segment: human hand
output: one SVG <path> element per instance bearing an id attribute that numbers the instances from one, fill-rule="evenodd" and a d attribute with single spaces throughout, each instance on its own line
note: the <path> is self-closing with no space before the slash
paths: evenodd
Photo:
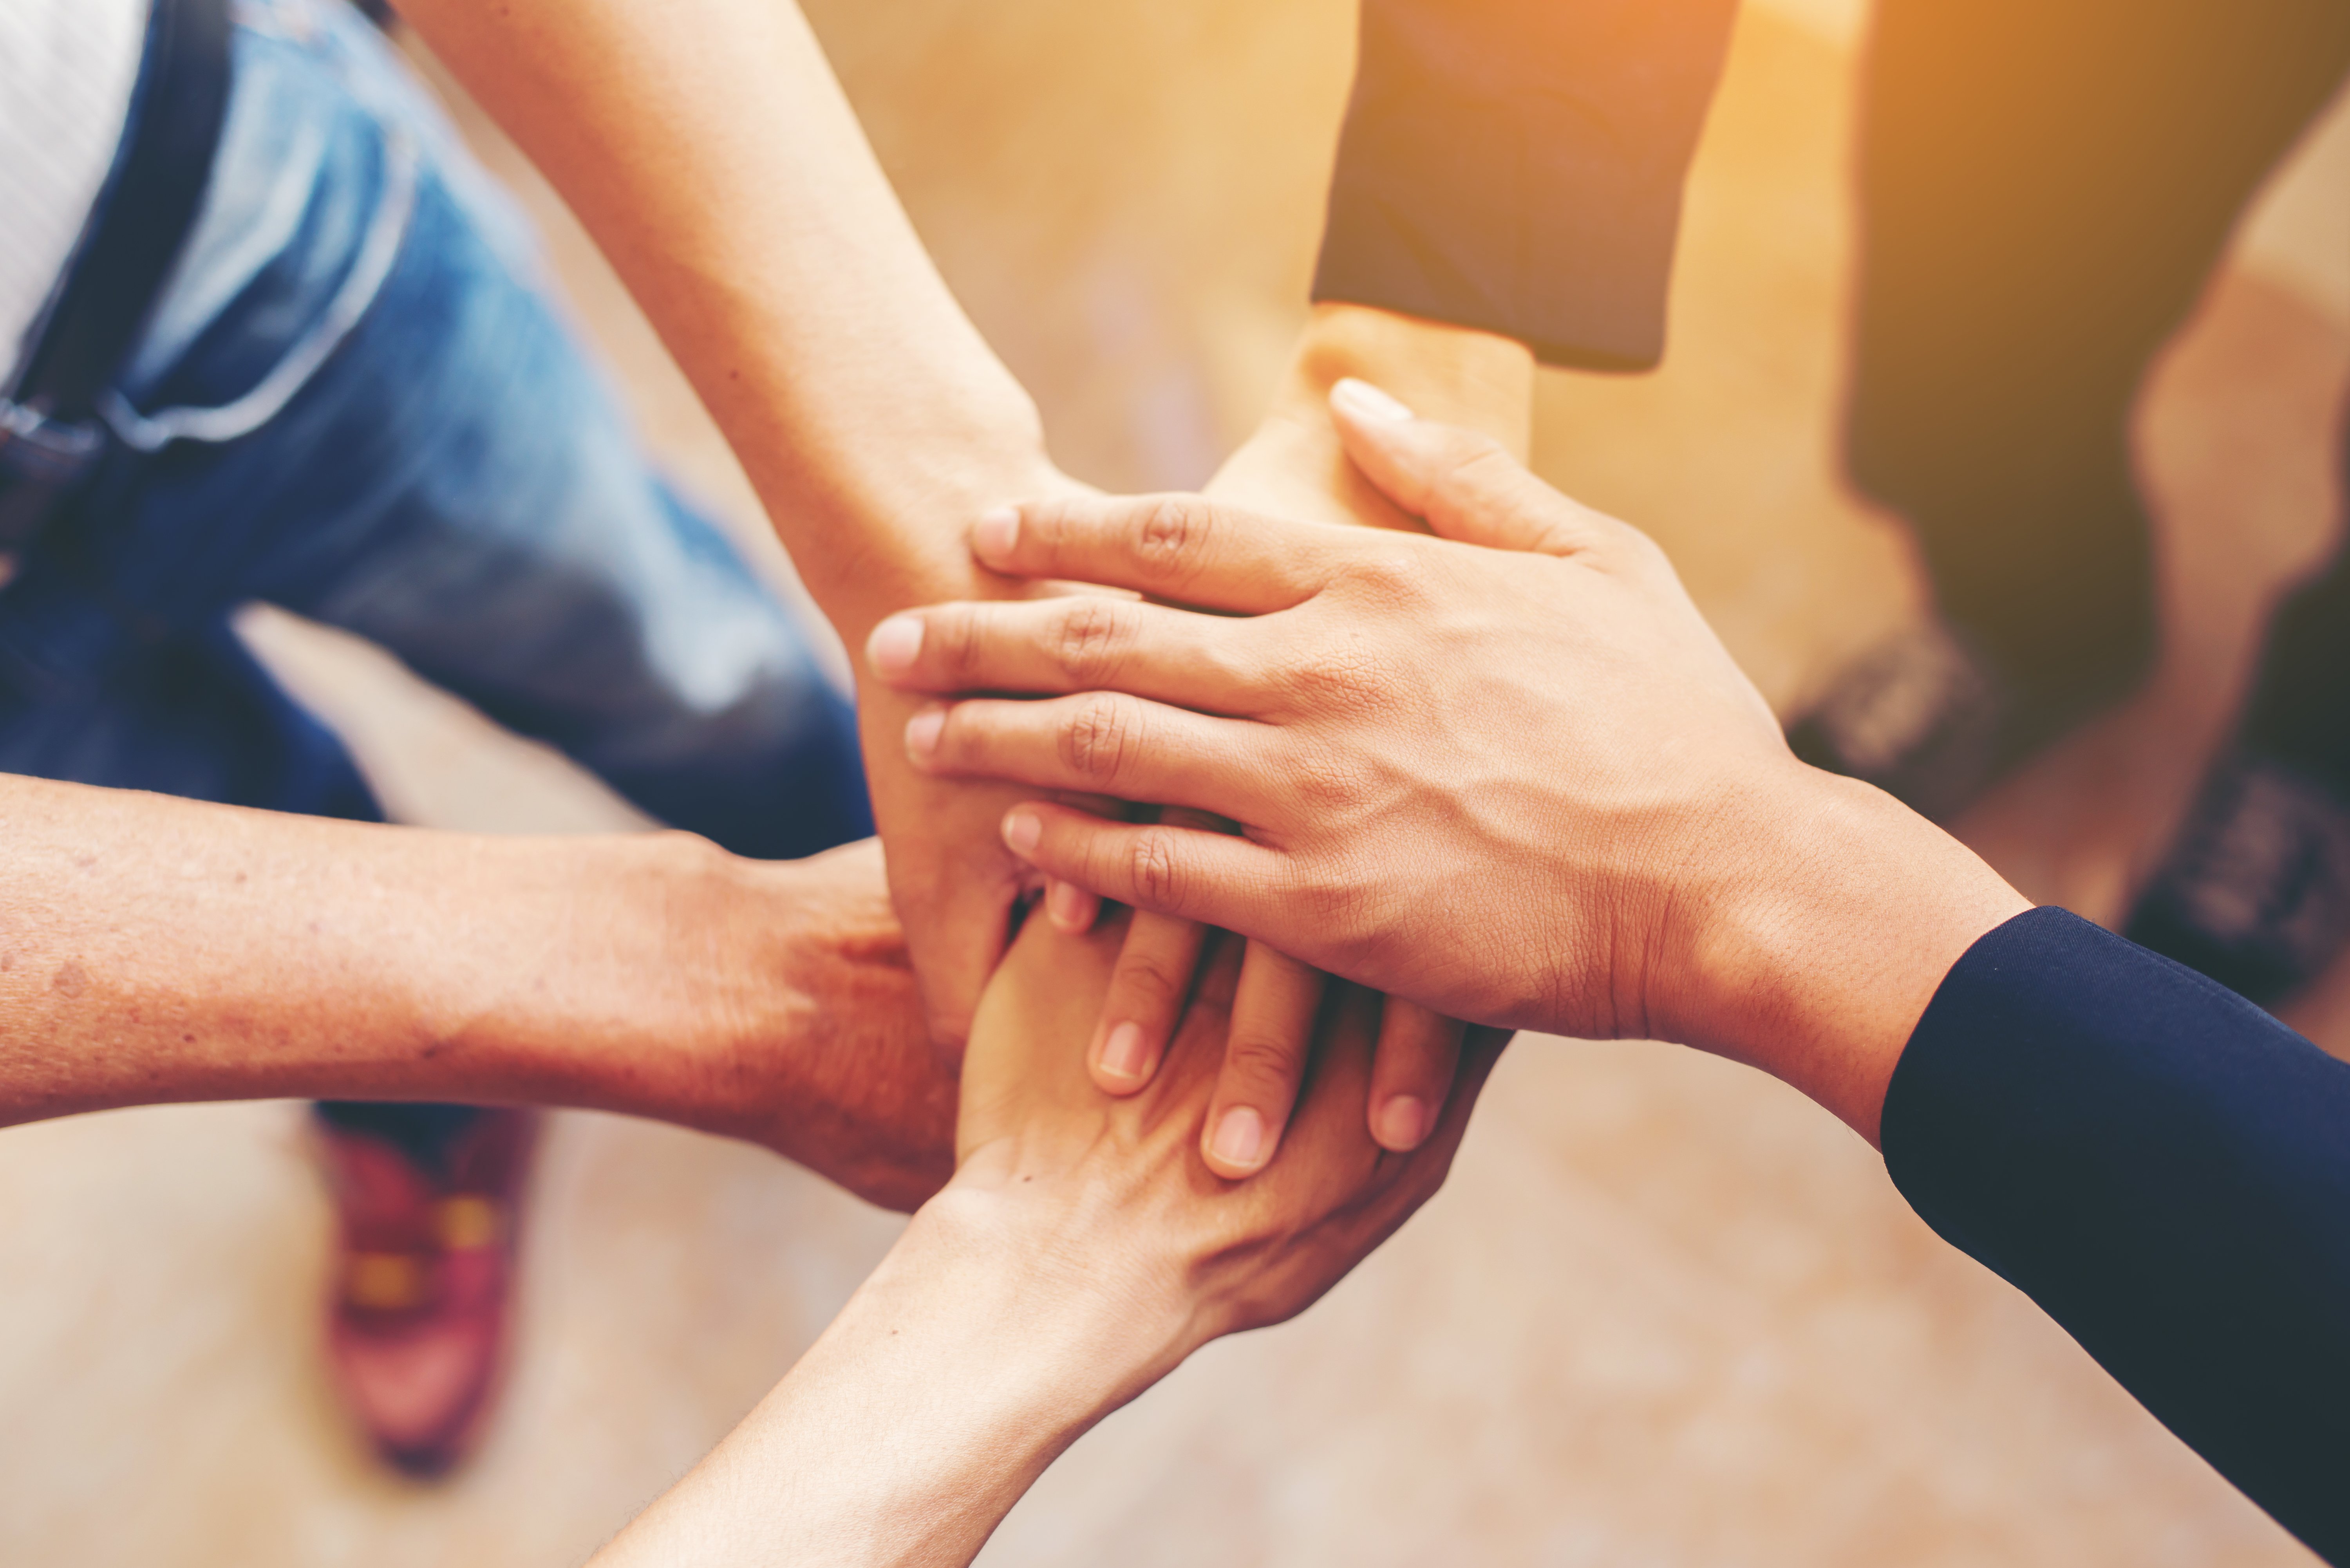
<path id="1" fill-rule="evenodd" d="M 1308 1084 L 1281 1159 L 1253 1181 L 1228 1183 L 1208 1168 L 1198 1152 L 1237 980 L 1240 943 L 1221 934 L 1163 1067 L 1149 1086 L 1123 1100 L 1103 1097 L 1089 1081 L 1081 1047 L 1104 1000 L 1119 930 L 1068 935 L 1038 919 L 1026 924 L 982 1000 L 969 1043 L 954 1179 L 916 1214 L 889 1254 L 806 1355 L 715 1451 L 605 1549 L 599 1565 L 700 1559 L 944 1565 L 969 1562 L 1019 1497 L 1075 1438 L 1217 1335 L 1279 1321 L 1302 1311 L 1405 1220 L 1440 1184 L 1503 1037 L 1472 1033 L 1441 1123 L 1419 1149 L 1401 1157 L 1378 1148 L 1363 1129 L 1375 1003 L 1350 991 L 1320 1033 Z"/>
<path id="2" fill-rule="evenodd" d="M 956 1075 L 932 1044 L 902 931 L 885 883 L 879 842 L 871 839 L 797 862 L 743 861 L 703 849 L 704 863 L 660 916 L 670 927 L 691 1026 L 629 1054 L 608 1106 L 764 1145 L 879 1206 L 910 1212 L 939 1189 L 951 1172 Z"/>
<path id="3" fill-rule="evenodd" d="M 1045 879 L 1004 848 L 998 829 L 1002 815 L 1023 793 L 991 781 L 942 779 L 910 765 L 902 737 L 920 705 L 860 668 L 857 693 L 860 743 L 877 830 L 888 848 L 887 878 L 919 982 L 928 1028 L 943 1061 L 958 1060 L 977 1001 L 1013 933 L 1016 906 L 1044 892 Z M 1041 597 L 1105 590 L 1006 578 L 970 564 L 962 535 L 921 542 L 930 556 L 918 568 L 899 561 L 887 574 L 887 594 L 869 592 L 852 605 L 827 607 L 850 647 L 886 648 L 891 620 L 881 614 L 929 597 Z M 1025 467 L 1045 495 L 1086 498 L 1097 493 L 1062 474 L 1042 456 L 1041 446 Z M 941 504 L 941 515 L 969 517 L 984 508 Z M 993 495 L 1024 494 L 998 487 Z"/>
<path id="4" fill-rule="evenodd" d="M 1091 1033 L 1115 963 L 1122 919 L 1077 937 L 1039 924 L 1022 933 L 982 1003 L 964 1065 L 954 1180 L 931 1208 L 947 1211 L 1037 1280 L 1039 1294 L 1074 1297 L 1106 1307 L 1123 1345 L 1108 1361 L 1126 1372 L 1109 1399 L 1121 1404 L 1211 1338 L 1282 1321 L 1304 1310 L 1398 1227 L 1441 1185 L 1480 1089 L 1508 1037 L 1504 1031 L 1472 1031 L 1452 1078 L 1433 1096 L 1442 1113 L 1429 1137 L 1407 1155 L 1382 1149 L 1365 1126 L 1379 1008 L 1375 994 L 1343 984 L 1310 1033 L 1308 1074 L 1280 1158 L 1247 1182 L 1221 1179 L 1201 1157 L 1202 1133 L 1216 1105 L 1224 1044 L 1243 981 L 1240 940 L 1211 932 L 1196 992 L 1150 1084 L 1122 1098 L 1101 1096 L 1074 1044 Z"/>
<path id="5" fill-rule="evenodd" d="M 1026 507 L 976 531 L 974 548 L 996 570 L 1092 577 L 1221 615 L 1137 604 L 1094 609 L 1077 643 L 1055 607 L 942 607 L 904 684 L 924 690 L 1066 692 L 1045 702 L 961 701 L 920 726 L 916 750 L 935 771 L 1215 808 L 1243 823 L 1242 837 L 1110 822 L 1046 803 L 1008 815 L 1006 838 L 1040 869 L 1124 902 L 1245 932 L 1323 968 L 1460 1017 L 1594 1036 L 1657 1036 L 1703 1045 L 1778 1071 L 1871 1136 L 1891 1057 L 1964 941 L 2023 906 L 1981 862 L 1879 794 L 1804 767 L 1649 539 L 1544 486 L 1489 438 L 1415 418 L 1367 387 L 1334 398 L 1347 448 L 1367 479 L 1444 537 L 1387 536 L 1248 516 L 1184 499 Z M 1887 909 L 1880 888 L 1914 884 L 1925 867 L 1952 897 Z M 1836 984 L 1787 956 L 1817 939 Z"/>
<path id="6" fill-rule="evenodd" d="M 1330 387 L 1347 374 L 1374 373 L 1450 418 L 1482 430 L 1523 454 L 1530 426 L 1531 358 L 1522 345 L 1490 334 L 1356 306 L 1331 303 L 1315 307 L 1260 428 L 1222 466 L 1202 493 L 1223 506 L 1287 518 L 1409 530 L 1424 527 L 1363 477 L 1347 457 L 1327 402 Z M 1326 983 L 1322 972 L 1263 943 L 1252 943 L 1243 964 L 1225 1058 L 1203 1147 L 1210 1166 L 1226 1177 L 1243 1177 L 1272 1161 L 1306 1067 L 1306 1045 Z M 1130 1094 L 1149 1081 L 1188 995 L 1207 930 L 1195 921 L 1145 911 L 1132 919 L 1087 1055 L 1097 1085 L 1107 1094 Z M 1432 1129 L 1461 1044 L 1461 1023 L 1401 998 L 1388 998 L 1382 1007 L 1367 1116 L 1374 1137 L 1393 1151 L 1410 1150 Z M 1045 916 L 1066 931 L 1087 930 L 1099 914 L 1099 898 L 1073 884 L 1048 878 L 1043 903 Z M 910 622 L 899 624 L 868 651 L 885 676 L 920 644 Z M 1230 825 L 1208 813 L 1159 811 L 1157 820 L 1205 831 L 1230 831 Z"/>

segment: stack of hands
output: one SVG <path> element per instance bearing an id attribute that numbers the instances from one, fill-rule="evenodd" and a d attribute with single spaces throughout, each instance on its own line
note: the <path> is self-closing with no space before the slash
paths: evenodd
<path id="1" fill-rule="evenodd" d="M 940 408 L 1000 410 L 938 447 L 1010 458 L 931 469 L 875 461 L 872 440 L 826 439 L 825 420 L 874 422 L 853 379 L 859 355 L 778 344 L 848 376 L 783 442 L 765 424 L 787 396 L 720 373 L 774 324 L 757 296 L 743 321 L 669 323 L 779 517 L 807 502 L 793 555 L 863 661 L 858 704 L 881 841 L 787 865 L 744 862 L 683 836 L 570 841 L 463 839 L 11 781 L 12 887 L 40 918 L 0 980 L 0 1096 L 10 1121 L 165 1099 L 297 1096 L 580 1106 L 625 1111 L 760 1141 L 915 1220 L 831 1330 L 724 1445 L 610 1546 L 614 1561 L 702 1553 L 797 1562 L 962 1563 L 1059 1449 L 1209 1339 L 1302 1312 L 1437 1190 L 1509 1029 L 1682 1040 L 1776 1072 L 1871 1137 L 1901 1045 L 1953 961 L 2025 903 L 1966 850 L 1879 792 L 1804 767 L 1651 542 L 1544 486 L 1523 468 L 1533 365 L 1519 344 L 1350 306 L 1319 309 L 1272 418 L 1203 495 L 1112 501 L 1059 478 L 1015 389 L 975 357 L 968 399 L 943 375 Z M 1390 370 L 1428 419 L 1348 373 Z"/>
<path id="2" fill-rule="evenodd" d="M 1802 766 L 1651 541 L 1543 485 L 1492 436 L 1420 420 L 1374 387 L 1342 380 L 1328 400 L 1347 459 L 1384 502 L 1438 537 L 1267 514 L 1212 497 L 1065 498 L 988 511 L 969 531 L 979 565 L 1014 582 L 1112 588 L 941 605 L 885 619 L 867 640 L 868 677 L 924 699 L 904 722 L 905 757 L 925 778 L 1015 787 L 996 825 L 1002 846 L 1047 889 L 978 999 L 962 1063 L 954 1173 L 824 1339 L 729 1441 L 611 1549 L 652 1559 L 692 1531 L 790 1561 L 962 1562 L 1067 1442 L 1213 1338 L 1302 1312 L 1438 1189 L 1510 1028 L 1684 1040 L 1779 1072 L 1870 1136 L 1899 1046 L 1951 959 L 2024 904 L 1964 851 L 1883 797 Z M 1913 867 L 1960 895 L 1894 916 L 1878 872 L 1922 854 Z M 1843 961 L 1829 974 L 1783 961 L 1824 941 Z"/>
<path id="3" fill-rule="evenodd" d="M 2028 905 L 1972 853 L 1882 792 L 1803 765 L 1650 540 L 1528 473 L 1532 355 L 1515 341 L 1355 305 L 1318 305 L 1264 427 L 1200 496 L 1103 499 L 1049 462 L 1036 410 L 937 277 L 795 6 L 726 3 L 687 20 L 623 0 L 402 0 L 402 10 L 564 195 L 647 312 L 740 457 L 804 581 L 862 663 L 858 705 L 879 841 L 789 865 L 745 862 L 688 836 L 500 841 L 292 818 L 13 778 L 0 780 L 14 930 L 0 961 L 0 1121 L 167 1100 L 300 1096 L 608 1107 L 757 1140 L 913 1219 L 890 1254 L 816 1346 L 719 1449 L 606 1549 L 609 1562 L 964 1563 L 1055 1454 L 1211 1338 L 1302 1312 L 1437 1190 L 1510 1029 L 1681 1042 L 1763 1068 L 1877 1141 L 1894 1070 L 1954 963 Z M 2055 1311 L 2221 1462 L 2331 1530 L 2329 1449 L 2278 1425 L 2341 1432 L 2304 1361 L 2333 1353 L 2332 1291 L 2271 1288 L 2306 1259 L 2340 1261 L 2338 1139 L 2309 1122 L 2345 1094 L 2337 1064 L 2197 983 L 2106 952 L 2107 985 L 2154 988 L 2192 1027 L 2127 1017 L 2017 1033 L 2012 1001 L 1977 976 L 1981 1034 L 2039 1066 L 1928 1099 L 1926 1138 L 1964 1200 L 1939 1224 Z M 2210 1194 L 2142 1196 L 2177 1168 L 2223 1172 Z"/>
<path id="4" fill-rule="evenodd" d="M 795 7 L 733 5 L 681 27 L 621 0 L 404 0 L 402 10 L 569 202 L 696 385 L 833 626 L 865 655 L 858 707 L 880 845 L 762 866 L 687 838 L 492 841 L 311 822 L 10 780 L 10 888 L 31 915 L 0 976 L 0 1109 L 12 1121 L 154 1100 L 296 1096 L 608 1107 L 759 1140 L 874 1200 L 918 1210 L 898 1246 L 818 1344 L 715 1453 L 607 1549 L 612 1560 L 962 1563 L 1054 1454 L 1208 1340 L 1303 1311 L 1437 1190 L 1509 1029 L 1677 1039 L 1747 1060 L 1794 1082 L 1871 1138 L 1901 1045 L 1952 961 L 2024 902 L 1957 844 L 1877 792 L 1802 767 L 1651 542 L 1527 473 L 1533 356 L 1505 337 L 1341 303 L 1317 306 L 1270 418 L 1201 496 L 1109 501 L 1065 478 L 1047 457 L 1035 408 L 943 288 Z"/>

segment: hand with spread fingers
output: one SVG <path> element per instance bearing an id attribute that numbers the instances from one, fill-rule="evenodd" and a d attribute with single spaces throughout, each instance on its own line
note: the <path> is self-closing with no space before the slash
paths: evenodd
<path id="1" fill-rule="evenodd" d="M 940 606 L 921 612 L 914 656 L 886 674 L 909 690 L 1046 694 L 1044 701 L 969 700 L 925 711 L 909 729 L 910 751 L 930 771 L 1212 811 L 1241 824 L 1238 836 L 1104 819 L 1050 802 L 1021 805 L 1004 818 L 1006 843 L 1042 871 L 1138 908 L 1237 930 L 1321 968 L 1457 1018 L 1591 1036 L 1654 1036 L 1713 1047 L 1787 1075 L 1871 1135 L 1887 1063 L 1856 1061 L 1806 998 L 1772 993 L 1766 959 L 1866 868 L 1835 864 L 1839 815 L 1871 817 L 1870 846 L 1950 858 L 1957 925 L 2015 897 L 1970 856 L 1876 792 L 1805 769 L 1788 751 L 1773 716 L 1690 602 L 1662 553 L 1639 531 L 1559 495 L 1490 437 L 1415 417 L 1378 389 L 1350 381 L 1331 397 L 1348 453 L 1368 481 L 1440 538 L 1263 518 L 1193 498 L 1041 504 L 990 514 L 973 533 L 978 558 L 1002 574 L 1087 580 L 1136 589 L 1151 600 Z M 1913 976 L 1869 993 L 1898 1041 L 1929 993 Z M 1852 955 L 1856 977 L 1889 972 L 1890 956 Z"/>

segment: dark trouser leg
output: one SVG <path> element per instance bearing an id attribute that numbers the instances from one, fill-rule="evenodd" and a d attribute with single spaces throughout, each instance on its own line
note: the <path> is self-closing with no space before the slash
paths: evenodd
<path id="1" fill-rule="evenodd" d="M 2272 620 L 2255 688 L 2248 702 L 2241 736 L 2244 748 L 2286 761 L 2350 801 L 2350 546 L 2342 546 L 2327 569 L 2295 591 L 2281 606 Z M 2344 441 L 2343 494 L 2350 498 L 2350 439 Z M 2345 410 L 2344 436 L 2350 438 L 2350 410 Z"/>
<path id="2" fill-rule="evenodd" d="M 363 821 L 381 820 L 380 808 L 338 740 L 286 697 L 224 622 L 140 640 L 119 628 L 100 607 L 46 584 L 29 582 L 0 602 L 0 772 L 118 788 L 135 789 L 252 807 Z"/>
<path id="3" fill-rule="evenodd" d="M 2129 919 L 2125 934 L 2267 1005 L 2287 999 L 2334 961 L 2350 939 L 2350 549 L 2342 549 L 2328 568 L 2291 594 L 2272 618 L 2251 693 L 2233 742 L 2214 766 L 2178 837 Z"/>
<path id="4" fill-rule="evenodd" d="M 1975 757 L 1950 763 L 1978 777 L 1939 781 L 1949 805 L 2139 681 L 2157 646 L 2149 546 L 2127 452 L 2127 412 L 2150 358 L 2189 311 L 2246 199 L 2338 83 L 2350 56 L 2350 4 L 2318 0 L 1882 0 L 1866 71 L 1860 174 L 1863 267 L 1848 459 L 1856 482 L 1916 527 L 1945 619 L 1988 673 L 2002 706 Z"/>

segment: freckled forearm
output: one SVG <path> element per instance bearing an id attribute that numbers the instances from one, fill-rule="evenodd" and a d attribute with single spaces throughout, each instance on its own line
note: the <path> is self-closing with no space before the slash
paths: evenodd
<path id="1" fill-rule="evenodd" d="M 623 932 L 609 918 L 618 901 L 598 885 L 629 870 L 629 842 L 497 840 L 316 820 L 13 777 L 0 780 L 0 1123 L 159 1101 L 313 1095 L 491 1100 L 543 1096 L 590 1070 L 622 1014 L 608 974 Z"/>

